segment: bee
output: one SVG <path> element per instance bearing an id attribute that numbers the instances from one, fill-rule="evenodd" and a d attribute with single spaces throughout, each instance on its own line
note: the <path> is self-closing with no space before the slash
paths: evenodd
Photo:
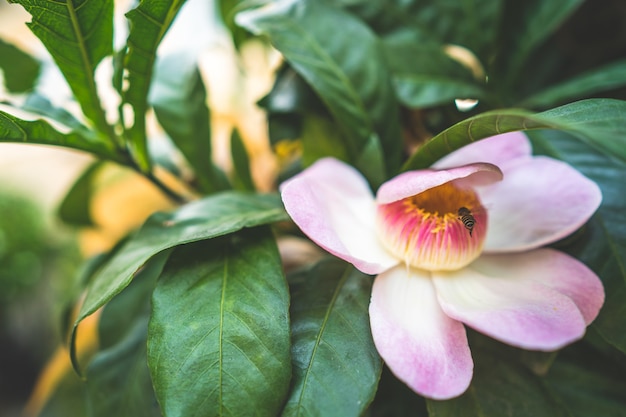
<path id="1" fill-rule="evenodd" d="M 469 232 L 470 237 L 472 236 L 472 232 L 475 225 L 476 220 L 469 209 L 465 207 L 462 207 L 458 209 L 458 219 L 462 221 L 464 225 L 464 226 Z"/>

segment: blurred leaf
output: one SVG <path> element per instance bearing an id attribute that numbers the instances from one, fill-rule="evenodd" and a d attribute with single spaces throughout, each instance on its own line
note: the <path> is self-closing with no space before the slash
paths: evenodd
<path id="1" fill-rule="evenodd" d="M 569 100 L 584 97 L 589 95 L 595 93 L 625 86 L 626 84 L 626 60 L 621 60 L 599 68 L 592 70 L 544 90 L 527 98 L 522 101 L 521 105 L 525 107 L 543 108 Z"/>
<path id="2" fill-rule="evenodd" d="M 423 41 L 415 37 L 413 31 L 399 34 L 385 38 L 384 43 L 385 55 L 393 76 L 396 94 L 401 102 L 408 107 L 429 107 L 451 102 L 458 98 L 468 98 L 479 99 L 484 96 L 483 88 L 477 83 L 469 69 L 463 66 L 445 53 L 443 45 L 432 41 Z"/>
<path id="3" fill-rule="evenodd" d="M 566 161 L 586 176 L 598 184 L 602 191 L 603 197 L 602 204 L 585 229 L 583 236 L 566 242 L 558 247 L 580 259 L 596 272 L 603 281 L 606 297 L 604 305 L 598 317 L 592 325 L 605 340 L 626 354 L 626 271 L 623 267 L 626 263 L 626 224 L 624 220 L 626 205 L 624 198 L 624 178 L 626 178 L 626 164 L 596 150 L 586 144 L 575 140 L 561 132 L 533 132 L 534 148 L 540 152 Z"/>
<path id="4" fill-rule="evenodd" d="M 59 2 L 55 1 L 19 0 L 10 0 L 9 2 L 21 4 L 32 17 L 32 21 L 28 25 L 34 34 L 39 38 L 50 53 L 63 74 L 86 116 L 94 122 L 100 131 L 113 137 L 111 128 L 108 124 L 101 106 L 94 77 L 96 67 L 105 56 L 112 54 L 113 32 L 113 0 L 83 0 Z"/>
<path id="5" fill-rule="evenodd" d="M 336 259 L 330 259 L 319 263 L 311 269 L 294 275 L 290 279 L 292 294 L 291 312 L 292 320 L 292 344 L 293 377 L 291 392 L 281 416 L 361 416 L 375 395 L 382 366 L 382 362 L 376 351 L 371 335 L 368 312 L 372 281 L 371 277 Z"/>
<path id="6" fill-rule="evenodd" d="M 55 105 L 46 97 L 36 92 L 33 92 L 27 96 L 25 102 L 19 107 L 23 110 L 50 118 L 62 124 L 79 132 L 83 132 L 87 135 L 89 135 L 89 129 L 73 115 L 65 109 Z"/>
<path id="7" fill-rule="evenodd" d="M 72 131 L 68 133 L 61 133 L 44 120 L 40 120 L 28 121 L 20 119 L 0 110 L 0 142 L 9 142 L 52 145 L 66 147 L 91 153 L 99 157 L 123 164 L 126 160 L 125 157 L 118 152 L 100 135 L 79 131 Z"/>
<path id="8" fill-rule="evenodd" d="M 385 64 L 380 41 L 365 24 L 350 14 L 323 1 L 315 0 L 293 1 L 287 0 L 239 13 L 236 18 L 237 23 L 256 34 L 267 35 L 272 43 L 284 56 L 290 64 L 310 85 L 325 104 L 342 131 L 343 145 L 347 150 L 352 162 L 356 161 L 372 135 L 381 142 L 387 170 L 394 171 L 399 164 L 401 147 L 398 110 L 389 73 Z M 367 177 L 368 167 L 359 167 Z M 337 36 L 337 28 L 341 28 L 342 36 Z M 358 48 L 354 47 L 354 39 L 358 39 Z"/>
<path id="9" fill-rule="evenodd" d="M 152 385 L 147 364 L 147 351 L 146 346 L 150 308 L 150 298 L 158 277 L 170 252 L 165 252 L 150 260 L 142 270 L 138 272 L 134 280 L 123 292 L 104 308 L 100 322 L 100 333 L 101 351 L 97 353 L 87 369 L 87 390 L 91 417 L 107 416 L 150 417 L 161 416 Z"/>
<path id="10" fill-rule="evenodd" d="M 258 195 L 230 192 L 223 192 L 188 204 L 171 213 L 157 213 L 151 216 L 142 227 L 113 257 L 97 274 L 92 281 L 74 326 L 73 340 L 75 336 L 76 326 L 86 317 L 108 302 L 131 282 L 134 273 L 149 259 L 164 250 L 183 244 L 208 239 L 227 234 L 246 228 L 288 219 L 280 200 L 276 195 Z M 78 364 L 75 357 L 74 346 L 72 342 L 71 349 L 74 367 L 78 370 Z"/>
<path id="11" fill-rule="evenodd" d="M 86 388 L 84 382 L 74 372 L 69 372 L 58 383 L 54 391 L 43 406 L 42 410 L 35 415 L 38 417 L 57 417 L 61 416 L 84 417 L 91 417 L 87 406 L 86 397 Z M 30 417 L 27 410 L 23 410 L 22 417 Z"/>
<path id="12" fill-rule="evenodd" d="M 246 2 L 243 0 L 221 0 L 219 3 L 219 9 L 222 20 L 225 25 L 230 32 L 234 44 L 237 48 L 246 40 L 250 37 L 247 31 L 235 24 L 234 17 L 237 12 L 243 8 Z"/>
<path id="13" fill-rule="evenodd" d="M 384 365 L 382 374 L 374 400 L 366 412 L 363 417 L 403 417 L 407 416 L 416 417 L 428 417 L 427 413 L 425 399 L 411 390 L 408 386 L 394 376 L 390 370 Z"/>
<path id="14" fill-rule="evenodd" d="M 4 81 L 7 91 L 14 93 L 20 93 L 32 90 L 39 74 L 40 69 L 40 65 L 38 61 L 12 44 L 7 43 L 0 39 L 0 70 L 2 70 L 4 77 Z"/>
<path id="15" fill-rule="evenodd" d="M 302 142 L 303 154 L 302 161 L 305 166 L 309 166 L 319 159 L 326 156 L 331 156 L 340 160 L 349 161 L 348 150 L 343 145 L 341 132 L 338 131 L 336 124 L 331 118 L 310 114 L 303 117 L 302 130 L 300 138 Z"/>
<path id="16" fill-rule="evenodd" d="M 483 113 L 460 122 L 438 134 L 415 152 L 403 166 L 403 170 L 426 168 L 449 153 L 477 140 L 503 133 L 514 131 L 537 129 L 555 129 L 568 131 L 605 153 L 626 161 L 626 125 L 623 121 L 626 114 L 626 101 L 607 99 L 590 99 L 579 101 L 540 113 L 532 113 L 524 110 L 514 109 L 499 110 Z"/>
<path id="17" fill-rule="evenodd" d="M 206 91 L 199 72 L 195 55 L 188 52 L 176 52 L 158 59 L 153 83 L 150 88 L 149 102 L 154 108 L 158 121 L 189 162 L 198 178 L 201 191 L 211 193 L 228 188 L 225 177 L 212 162 L 211 134 L 209 109 L 206 103 Z"/>
<path id="18" fill-rule="evenodd" d="M 262 228 L 178 247 L 172 255 L 155 289 L 152 301 L 153 308 L 149 328 L 148 354 L 150 370 L 160 405 L 167 416 L 216 416 L 221 415 L 244 416 L 273 416 L 277 414 L 288 390 L 291 373 L 289 346 L 290 339 L 288 314 L 289 296 L 278 252 L 272 235 L 268 229 Z"/>
<path id="19" fill-rule="evenodd" d="M 154 1 L 142 0 L 136 8 L 130 11 L 126 15 L 130 23 L 130 30 L 127 42 L 127 50 L 124 57 L 124 68 L 127 72 L 128 82 L 128 89 L 123 92 L 123 103 L 131 104 L 134 114 L 133 125 L 126 132 L 131 152 L 140 169 L 144 172 L 150 171 L 150 162 L 146 143 L 145 116 L 147 108 L 147 99 L 152 77 L 157 48 L 185 0 L 170 0 Z"/>
<path id="20" fill-rule="evenodd" d="M 235 181 L 235 188 L 245 191 L 254 191 L 255 187 L 250 170 L 250 160 L 244 143 L 236 128 L 232 130 L 230 143 L 231 153 L 234 169 Z"/>
<path id="21" fill-rule="evenodd" d="M 71 188 L 66 194 L 59 207 L 58 214 L 61 220 L 69 224 L 79 226 L 94 226 L 90 211 L 90 207 L 94 180 L 98 172 L 102 166 L 102 162 L 96 162 L 88 167 L 74 183 Z"/>
<path id="22" fill-rule="evenodd" d="M 554 0 L 550 1 L 536 0 L 523 1 L 525 2 L 505 1 L 503 13 L 499 20 L 500 26 L 497 37 L 498 45 L 492 70 L 488 71 L 490 75 L 490 82 L 494 82 L 499 86 L 507 91 L 514 90 L 515 80 L 519 77 L 525 77 L 520 71 L 531 52 L 550 36 L 583 2 L 583 0 Z"/>
<path id="23" fill-rule="evenodd" d="M 490 355 L 479 356 L 473 351 L 475 363 L 474 376 L 470 387 L 462 396 L 446 401 L 427 400 L 427 406 L 430 417 L 500 417 L 504 416 L 511 417 L 570 417 L 569 413 L 560 401 L 544 389 L 541 378 L 534 375 L 519 365 Z"/>

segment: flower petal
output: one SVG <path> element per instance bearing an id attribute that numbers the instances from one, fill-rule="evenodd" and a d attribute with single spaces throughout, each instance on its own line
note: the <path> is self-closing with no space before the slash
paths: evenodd
<path id="1" fill-rule="evenodd" d="M 504 172 L 506 164 L 518 158 L 531 157 L 531 145 L 526 135 L 521 132 L 511 132 L 480 140 L 465 146 L 453 152 L 436 162 L 432 167 L 436 169 L 443 169 L 475 163 L 482 162 L 490 163 L 500 167 Z"/>
<path id="2" fill-rule="evenodd" d="M 498 252 L 521 251 L 536 248 L 555 241 L 569 235 L 583 225 L 593 214 L 600 205 L 602 198 L 601 192 L 597 185 L 566 163 L 545 157 L 518 159 L 514 166 L 509 166 L 502 181 L 487 187 L 483 187 L 476 189 L 483 204 L 489 211 L 488 230 L 485 246 L 485 252 Z"/>
<path id="3" fill-rule="evenodd" d="M 437 186 L 453 181 L 460 183 L 464 186 L 474 186 L 490 184 L 502 180 L 502 173 L 498 167 L 494 165 L 486 163 L 477 163 L 444 170 L 434 170 L 430 169 L 411 171 L 405 172 L 382 184 L 377 193 L 376 200 L 378 204 L 386 204 L 401 200 L 418 194 Z"/>
<path id="4" fill-rule="evenodd" d="M 281 185 L 281 196 L 287 212 L 304 233 L 325 250 L 351 263 L 364 273 L 377 274 L 397 264 L 398 260 L 390 255 L 379 242 L 375 228 L 376 222 L 376 207 L 372 194 L 366 181 L 355 169 L 344 163 L 331 158 L 326 158 L 318 161 L 310 167 Z"/>
<path id="5" fill-rule="evenodd" d="M 416 392 L 427 397 L 437 399 L 446 399 L 460 395 L 468 388 L 472 376 L 473 365 L 464 327 L 461 323 L 446 316 L 438 304 L 431 280 L 426 272 L 400 265 L 376 277 L 374 282 L 370 307 L 370 318 L 373 338 L 378 351 L 394 374 Z"/>
<path id="6" fill-rule="evenodd" d="M 596 316 L 598 307 L 598 289 L 592 273 L 575 262 L 571 262 L 554 251 L 547 250 L 518 254 L 483 256 L 464 269 L 458 271 L 433 273 L 433 279 L 440 303 L 446 314 L 496 339 L 520 348 L 543 350 L 555 350 L 581 338 L 585 332 L 586 320 Z M 595 295 L 586 296 L 581 293 L 588 288 L 594 289 Z M 577 276 L 567 277 L 573 271 Z"/>

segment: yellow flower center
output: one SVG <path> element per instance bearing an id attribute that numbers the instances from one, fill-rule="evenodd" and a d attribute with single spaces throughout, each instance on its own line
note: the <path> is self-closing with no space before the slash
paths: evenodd
<path id="1" fill-rule="evenodd" d="M 473 189 L 461 188 L 451 182 L 430 189 L 414 196 L 391 203 L 378 205 L 378 226 L 382 242 L 389 251 L 413 267 L 429 270 L 456 270 L 468 265 L 480 255 L 483 247 L 487 229 L 487 213 Z"/>

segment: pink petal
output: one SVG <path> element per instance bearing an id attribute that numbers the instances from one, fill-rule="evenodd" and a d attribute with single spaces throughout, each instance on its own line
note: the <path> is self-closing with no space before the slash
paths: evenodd
<path id="1" fill-rule="evenodd" d="M 494 165 L 486 163 L 477 163 L 444 170 L 434 170 L 430 169 L 405 172 L 382 184 L 377 193 L 376 200 L 378 204 L 386 204 L 401 200 L 405 198 L 410 197 L 437 186 L 453 181 L 460 183 L 464 186 L 474 186 L 490 184 L 502 180 L 502 173 L 498 167 Z"/>
<path id="2" fill-rule="evenodd" d="M 597 185 L 567 164 L 547 157 L 519 158 L 514 165 L 509 165 L 503 180 L 498 183 L 477 190 L 483 204 L 489 211 L 488 231 L 484 251 L 495 252 L 521 251 L 539 247 L 567 236 L 582 226 L 593 214 L 600 205 L 602 197 L 601 192 Z"/>
<path id="3" fill-rule="evenodd" d="M 484 162 L 493 164 L 499 167 L 504 171 L 504 167 L 510 162 L 518 158 L 531 157 L 531 145 L 526 135 L 521 132 L 510 132 L 477 141 L 451 153 L 434 164 L 433 168 L 438 169 L 442 169 L 465 165 L 473 163 Z"/>
<path id="4" fill-rule="evenodd" d="M 553 251 L 533 251 L 521 254 L 483 256 L 467 267 L 459 271 L 433 273 L 433 281 L 442 307 L 446 314 L 496 339 L 520 348 L 543 350 L 555 350 L 581 338 L 587 325 L 583 314 L 590 318 L 598 314 L 597 283 L 586 280 L 594 281 L 593 275 L 575 262 L 570 262 Z M 587 299 L 582 293 L 587 287 L 595 289 L 596 294 Z M 573 271 L 579 275 L 573 278 L 565 276 Z M 560 271 L 559 266 L 567 268 Z"/>
<path id="5" fill-rule="evenodd" d="M 378 351 L 394 374 L 416 392 L 427 397 L 437 399 L 448 399 L 462 394 L 468 387 L 472 377 L 473 365 L 464 327 L 461 323 L 446 316 L 438 304 L 432 283 L 427 272 L 400 265 L 376 277 L 374 283 L 370 308 L 370 319 L 373 338 Z"/>
<path id="6" fill-rule="evenodd" d="M 366 181 L 355 169 L 344 163 L 331 158 L 326 158 L 318 161 L 310 167 L 281 185 L 281 195 L 286 210 L 301 230 L 320 246 L 329 252 L 351 263 L 364 273 L 377 274 L 397 264 L 398 260 L 387 253 L 379 242 L 375 228 L 376 207 L 372 194 Z"/>

